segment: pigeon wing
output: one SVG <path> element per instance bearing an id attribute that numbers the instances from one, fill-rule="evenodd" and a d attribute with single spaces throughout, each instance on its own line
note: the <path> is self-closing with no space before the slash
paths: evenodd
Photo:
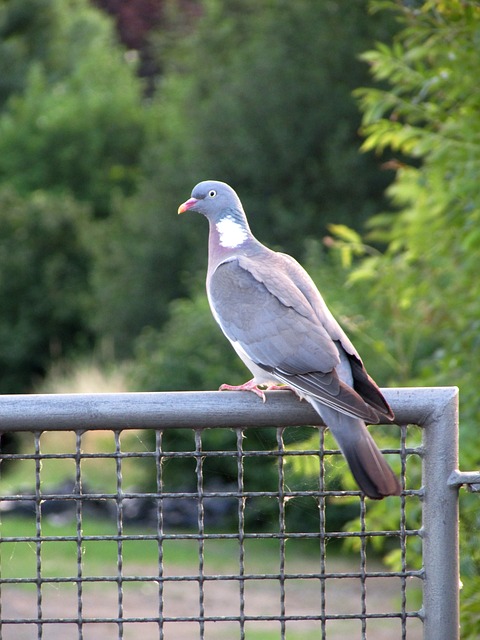
<path id="1" fill-rule="evenodd" d="M 329 310 L 312 279 L 300 264 L 290 255 L 275 253 L 276 260 L 280 260 L 288 276 L 309 302 L 317 317 L 337 346 L 338 350 L 344 354 L 348 361 L 352 377 L 352 386 L 358 393 L 377 413 L 380 421 L 392 422 L 395 418 L 394 414 L 375 381 L 368 375 L 361 358 L 350 340 Z"/>

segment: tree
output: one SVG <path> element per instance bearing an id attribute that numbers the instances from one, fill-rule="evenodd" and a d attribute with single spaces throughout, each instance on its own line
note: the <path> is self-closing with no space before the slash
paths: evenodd
<path id="1" fill-rule="evenodd" d="M 108 249 L 98 256 L 97 285 L 101 314 L 98 319 L 98 331 L 112 335 L 120 353 L 131 353 L 132 337 L 146 325 L 160 326 L 166 319 L 169 300 L 189 294 L 197 272 L 204 270 L 206 258 L 206 226 L 199 219 L 178 220 L 175 211 L 197 182 L 206 178 L 224 179 L 237 189 L 249 213 L 253 231 L 265 242 L 302 257 L 308 238 L 322 236 L 328 222 L 346 222 L 360 226 L 369 214 L 379 208 L 388 174 L 379 170 L 377 158 L 358 156 L 360 115 L 350 93 L 360 80 L 368 83 L 367 68 L 356 57 L 378 34 L 391 31 L 391 23 L 382 17 L 369 19 L 364 3 L 349 3 L 347 13 L 342 2 L 314 3 L 304 0 L 293 2 L 203 0 L 199 19 L 192 26 L 190 14 L 171 12 L 170 28 L 155 38 L 164 72 L 152 109 L 157 114 L 144 155 L 144 179 L 140 191 L 123 211 L 106 223 L 105 235 Z M 130 290 L 134 278 L 138 303 L 125 308 L 123 291 Z M 111 287 L 111 274 L 115 272 L 115 282 Z"/>
<path id="2" fill-rule="evenodd" d="M 54 62 L 50 55 L 52 41 L 56 40 L 56 35 L 58 27 L 58 4 L 50 0 L 1 0 L 0 5 L 0 109 L 4 106 L 8 98 L 13 94 L 20 94 L 24 90 L 29 69 L 32 61 L 41 61 L 53 74 L 58 62 Z"/>
<path id="3" fill-rule="evenodd" d="M 88 341 L 84 321 L 89 306 L 87 243 L 85 226 L 88 221 L 88 209 L 66 196 L 55 196 L 39 191 L 24 199 L 7 187 L 0 190 L 0 306 L 0 388 L 2 393 L 16 393 L 30 390 L 33 382 L 44 374 L 51 360 L 73 354 Z"/>
<path id="4" fill-rule="evenodd" d="M 100 235 L 96 231 L 97 222 L 111 214 L 114 204 L 135 191 L 139 177 L 139 157 L 147 135 L 149 112 L 144 102 L 142 81 L 136 75 L 136 66 L 117 42 L 112 20 L 85 0 L 0 0 L 0 202 L 1 252 L 0 298 L 2 309 L 0 332 L 2 370 L 0 381 L 3 392 L 28 390 L 35 378 L 42 375 L 52 359 L 91 347 L 94 307 L 90 286 L 93 256 L 92 246 Z"/>
<path id="5" fill-rule="evenodd" d="M 37 189 L 71 193 L 79 200 L 91 203 L 96 216 L 108 216 L 115 193 L 132 194 L 137 182 L 139 154 L 144 142 L 147 113 L 142 104 L 142 86 L 136 75 L 135 67 L 125 59 L 123 51 L 116 43 L 112 23 L 100 11 L 91 7 L 86 0 L 46 0 L 33 4 L 31 14 L 24 14 L 22 3 L 12 0 L 3 4 L 6 39 L 3 46 L 19 79 L 15 87 L 16 74 L 7 74 L 5 93 L 9 94 L 0 117 L 0 181 L 13 185 L 20 193 L 27 194 Z M 37 31 L 39 21 L 42 27 Z"/>

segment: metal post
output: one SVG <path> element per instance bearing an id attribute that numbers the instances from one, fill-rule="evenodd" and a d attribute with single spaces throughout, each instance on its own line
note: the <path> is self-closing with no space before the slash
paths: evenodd
<path id="1" fill-rule="evenodd" d="M 449 484 L 449 478 L 458 466 L 458 389 L 452 387 L 435 390 L 435 398 L 431 406 L 431 411 L 423 425 L 423 471 L 424 493 L 423 516 L 423 560 L 425 573 L 423 598 L 424 622 L 424 640 L 459 640 L 459 591 L 458 486 Z"/>

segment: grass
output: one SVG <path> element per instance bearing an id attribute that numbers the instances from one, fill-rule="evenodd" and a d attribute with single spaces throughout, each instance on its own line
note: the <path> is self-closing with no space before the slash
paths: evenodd
<path id="1" fill-rule="evenodd" d="M 76 522 L 57 523 L 44 519 L 41 533 L 48 538 L 41 545 L 41 573 L 43 578 L 58 577 L 67 579 L 67 583 L 43 585 L 42 592 L 45 617 L 76 617 L 76 587 L 74 581 L 78 574 L 76 541 L 60 541 L 54 538 L 76 535 Z M 156 540 L 140 541 L 122 541 L 122 576 L 135 576 L 139 582 L 123 582 L 124 614 L 140 618 L 155 616 L 158 609 L 158 544 Z M 109 576 L 115 580 L 109 583 L 83 583 L 84 618 L 116 617 L 118 602 L 118 590 L 115 579 L 118 575 L 117 557 L 118 541 L 94 541 L 82 541 L 81 564 L 83 578 Z M 35 537 L 34 519 L 4 516 L 0 531 L 3 540 L 0 546 L 2 578 L 37 578 L 37 548 L 35 542 L 5 542 L 8 537 Z M 195 540 L 166 540 L 163 544 L 163 567 L 165 576 L 197 576 L 199 568 L 199 543 Z M 204 545 L 204 576 L 239 574 L 239 544 L 237 540 L 205 540 Z M 249 580 L 245 583 L 245 612 L 249 615 L 278 615 L 280 610 L 279 577 L 273 579 Z M 197 616 L 199 609 L 199 587 L 197 579 L 190 581 L 165 583 L 164 616 Z M 245 543 L 245 574 L 279 574 L 279 542 L 274 540 L 248 539 Z M 205 611 L 207 615 L 239 615 L 239 591 L 238 580 L 205 582 Z M 319 542 L 300 540 L 287 540 L 285 554 L 285 572 L 290 573 L 306 573 L 319 570 Z M 320 593 L 318 581 L 290 580 L 286 588 L 287 613 L 318 614 Z M 3 611 L 6 618 L 23 617 L 22 611 L 35 612 L 36 593 L 35 584 L 16 585 L 4 584 L 2 590 Z M 358 611 L 360 600 L 359 581 L 347 579 L 327 586 L 328 606 L 333 612 Z M 369 606 L 384 611 L 398 609 L 400 593 L 392 583 L 386 582 L 369 588 Z M 245 626 L 245 640 L 277 640 L 280 636 L 280 621 L 246 621 Z M 320 622 L 288 621 L 286 639 L 291 640 L 313 640 L 321 636 Z M 238 622 L 206 623 L 205 637 L 211 640 L 239 637 Z M 359 620 L 329 621 L 329 637 L 333 640 L 359 636 Z M 189 640 L 198 638 L 198 623 L 165 623 L 165 640 L 179 637 Z M 83 535 L 115 535 L 117 530 L 114 522 L 84 517 L 83 522 Z M 158 639 L 158 628 L 154 625 L 138 623 L 125 626 L 125 638 Z M 329 546 L 327 561 L 329 571 L 345 572 L 355 570 L 355 559 L 342 557 Z M 373 622 L 368 638 L 374 640 L 387 640 L 398 635 L 398 621 L 384 622 L 384 628 L 375 633 Z M 105 625 L 98 629 L 99 637 L 112 640 L 118 637 L 116 628 Z M 46 629 L 50 640 L 67 637 L 65 626 L 54 632 L 54 626 Z M 421 626 L 408 636 L 413 640 L 420 640 Z M 133 528 L 127 528 L 125 534 L 141 533 Z M 85 631 L 96 626 L 90 623 L 86 625 Z M 368 567 L 373 570 L 377 564 L 373 562 Z M 142 534 L 155 532 L 142 530 Z"/>
<path id="2" fill-rule="evenodd" d="M 75 478 L 76 473 L 74 456 L 76 449 L 76 433 L 68 431 L 44 432 L 40 439 L 40 450 L 42 454 L 72 454 L 71 458 L 44 459 L 41 463 L 41 483 L 43 491 L 50 490 L 67 480 Z M 33 491 L 35 474 L 35 460 L 23 460 L 15 463 L 3 462 L 0 468 L 0 492 L 4 494 L 13 494 Z M 101 459 L 82 460 L 81 466 L 83 481 L 90 489 L 94 488 L 103 493 L 116 493 L 116 481 L 115 460 Z M 124 460 L 122 466 L 125 487 L 139 487 L 145 485 L 155 472 L 151 460 L 133 458 Z M 81 449 L 86 452 L 96 454 L 106 453 L 110 454 L 115 452 L 114 434 L 110 431 L 86 431 L 81 437 Z M 141 430 L 124 431 L 121 436 L 122 451 L 135 452 L 151 451 L 154 445 L 152 437 L 149 441 Z M 30 433 L 19 434 L 19 448 L 22 454 L 34 454 L 34 436 Z"/>
<path id="3" fill-rule="evenodd" d="M 35 541 L 17 542 L 6 542 L 5 539 L 12 537 L 35 537 L 35 524 L 33 519 L 4 516 L 0 528 L 3 541 L 1 548 L 2 578 L 30 578 L 36 576 L 36 545 Z M 58 541 L 57 537 L 77 537 L 76 522 L 56 524 L 48 519 L 43 519 L 41 535 L 53 539 L 41 543 L 42 573 L 45 577 L 64 577 L 77 575 L 77 541 Z M 122 541 L 122 552 L 125 575 L 156 575 L 158 568 L 159 548 L 156 540 Z M 84 566 L 84 575 L 94 576 L 103 575 L 116 575 L 118 546 L 116 541 L 93 541 L 82 542 L 82 562 Z M 237 573 L 238 569 L 239 549 L 238 540 L 205 540 L 204 545 L 204 569 L 207 574 Z M 163 544 L 163 562 L 165 570 L 173 572 L 198 571 L 199 548 L 197 540 L 165 540 Z M 270 573 L 278 566 L 279 542 L 274 540 L 257 540 L 247 539 L 244 544 L 246 572 L 255 573 Z M 287 558 L 292 565 L 306 565 L 316 548 L 315 542 L 291 540 L 287 542 Z M 115 522 L 84 517 L 82 531 L 84 536 L 100 535 L 104 536 L 117 535 Z M 127 528 L 124 534 L 155 533 L 150 531 Z"/>

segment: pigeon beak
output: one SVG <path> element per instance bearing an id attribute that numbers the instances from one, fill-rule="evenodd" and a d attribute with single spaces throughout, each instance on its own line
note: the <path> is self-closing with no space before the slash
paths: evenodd
<path id="1" fill-rule="evenodd" d="M 197 199 L 193 197 L 188 200 L 179 206 L 178 210 L 178 214 L 184 213 L 186 211 L 193 207 L 198 201 Z"/>

